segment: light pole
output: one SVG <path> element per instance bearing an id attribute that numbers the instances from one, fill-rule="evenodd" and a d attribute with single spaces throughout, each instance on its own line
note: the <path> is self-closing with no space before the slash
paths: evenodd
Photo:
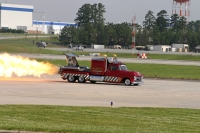
<path id="1" fill-rule="evenodd" d="M 132 56 L 134 57 L 133 49 L 134 50 L 136 51 L 136 45 L 135 47 L 136 43 L 135 45 L 136 38 L 135 40 L 136 33 L 137 29 L 136 31 L 136 26 L 135 22 L 136 20 L 136 16 L 134 16 L 132 20 L 132 42 L 131 46 L 132 50 Z"/>

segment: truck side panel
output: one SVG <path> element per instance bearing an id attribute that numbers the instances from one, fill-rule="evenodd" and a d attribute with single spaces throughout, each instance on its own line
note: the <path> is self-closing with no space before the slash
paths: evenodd
<path id="1" fill-rule="evenodd" d="M 77 72 L 73 71 L 75 72 L 71 71 L 64 71 L 64 72 L 60 74 L 62 78 L 63 79 L 67 79 L 69 75 L 70 76 L 74 76 L 77 77 L 82 76 L 87 80 L 89 80 L 90 73 L 88 72 L 82 72 L 78 71 L 80 72 Z"/>
<path id="2" fill-rule="evenodd" d="M 107 68 L 107 59 L 103 58 L 93 58 L 91 62 L 91 72 L 90 70 L 91 74 L 92 75 L 104 75 L 105 72 Z"/>

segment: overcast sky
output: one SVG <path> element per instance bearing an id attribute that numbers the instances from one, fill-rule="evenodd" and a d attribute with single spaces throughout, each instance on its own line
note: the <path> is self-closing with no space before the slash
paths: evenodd
<path id="1" fill-rule="evenodd" d="M 158 12 L 162 10 L 166 10 L 168 12 L 168 16 L 172 14 L 172 8 L 173 0 L 0 0 L 1 3 L 8 2 L 6 3 L 11 3 L 27 5 L 33 5 L 34 7 L 34 11 L 37 12 L 45 12 L 45 21 L 55 21 L 74 22 L 75 17 L 76 19 L 76 14 L 81 6 L 87 3 L 91 4 L 98 3 L 102 3 L 104 6 L 105 4 L 106 12 L 104 15 L 105 19 L 106 19 L 105 22 L 111 22 L 115 23 L 124 22 L 131 22 L 132 19 L 135 14 L 136 16 L 136 21 L 137 23 L 141 23 L 145 20 L 145 16 L 149 10 L 153 11 L 154 12 L 154 16 L 156 16 Z M 191 16 L 190 15 L 190 20 L 197 21 L 195 20 L 200 20 L 200 16 L 199 14 L 200 10 L 199 5 L 200 7 L 200 0 L 191 0 L 190 12 Z M 34 19 L 36 20 L 41 19 L 39 13 L 34 13 Z"/>

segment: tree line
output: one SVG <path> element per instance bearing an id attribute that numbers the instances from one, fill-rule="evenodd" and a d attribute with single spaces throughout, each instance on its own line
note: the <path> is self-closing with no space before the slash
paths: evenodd
<path id="1" fill-rule="evenodd" d="M 1 28 L 3 29 L 0 29 L 0 33 L 25 33 L 24 30 L 18 29 L 5 28 Z"/>
<path id="2" fill-rule="evenodd" d="M 92 44 L 99 44 L 108 46 L 119 45 L 123 47 L 128 47 L 131 43 L 132 37 L 131 33 L 133 24 L 126 22 L 114 24 L 109 22 L 105 23 L 104 12 L 105 14 L 105 6 L 101 3 L 96 4 L 85 4 L 80 8 L 76 14 L 75 22 L 79 25 L 77 27 L 71 26 L 69 27 L 65 26 L 61 31 L 59 35 L 59 41 L 63 44 L 67 45 L 71 43 L 76 44 L 81 44 L 90 46 Z M 145 16 L 145 19 L 142 24 L 136 24 L 136 45 L 144 46 L 149 45 L 170 45 L 173 43 L 182 43 L 190 45 L 190 50 L 194 50 L 195 46 L 200 45 L 200 20 L 188 22 L 187 18 L 180 16 L 176 14 L 170 15 L 167 14 L 167 11 L 161 10 L 155 17 L 153 12 L 150 9 Z"/>

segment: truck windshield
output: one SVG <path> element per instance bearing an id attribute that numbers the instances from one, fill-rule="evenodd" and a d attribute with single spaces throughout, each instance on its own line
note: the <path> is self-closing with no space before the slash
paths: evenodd
<path id="1" fill-rule="evenodd" d="M 119 70 L 123 70 L 127 71 L 128 70 L 126 66 L 127 65 L 120 65 L 119 68 Z"/>

